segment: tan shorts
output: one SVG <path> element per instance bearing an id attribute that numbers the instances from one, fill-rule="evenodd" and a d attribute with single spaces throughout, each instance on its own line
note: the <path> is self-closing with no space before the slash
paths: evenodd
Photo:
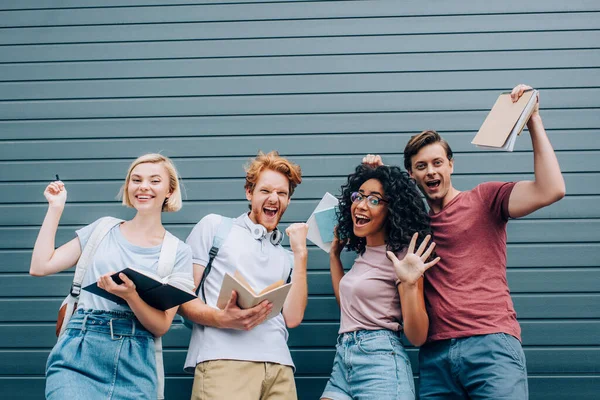
<path id="1" fill-rule="evenodd" d="M 191 400 L 290 400 L 297 400 L 296 388 L 292 368 L 284 365 L 266 362 L 255 362 L 231 360 L 213 360 L 196 364 Z"/>

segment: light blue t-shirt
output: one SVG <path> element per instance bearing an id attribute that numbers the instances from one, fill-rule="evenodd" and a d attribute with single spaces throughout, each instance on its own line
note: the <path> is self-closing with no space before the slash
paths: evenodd
<path id="1" fill-rule="evenodd" d="M 128 242 L 121 232 L 119 224 L 112 228 L 99 245 L 93 258 L 93 262 L 89 265 L 82 283 L 82 288 L 95 283 L 99 277 L 110 272 L 116 272 L 128 267 L 134 267 L 138 269 L 149 271 L 156 274 L 158 270 L 158 261 L 162 245 L 150 247 L 141 247 Z M 120 305 L 114 302 L 86 291 L 82 289 L 79 300 L 78 308 L 111 311 L 132 311 L 127 305 Z M 189 275 L 189 279 L 193 282 L 193 275 L 192 252 L 190 246 L 179 240 L 176 254 L 176 258 L 172 273 L 185 273 Z M 82 250 L 90 237 L 99 220 L 81 229 L 76 231 Z"/>

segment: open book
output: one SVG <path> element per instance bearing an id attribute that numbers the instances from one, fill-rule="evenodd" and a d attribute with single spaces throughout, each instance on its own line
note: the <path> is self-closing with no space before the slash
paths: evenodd
<path id="1" fill-rule="evenodd" d="M 334 238 L 334 229 L 337 224 L 337 219 L 336 212 L 338 203 L 338 199 L 334 196 L 327 192 L 326 193 L 319 203 L 307 221 L 309 229 L 308 230 L 307 238 L 320 248 L 329 253 L 331 248 L 331 243 Z"/>
<path id="2" fill-rule="evenodd" d="M 217 302 L 217 308 L 224 309 L 230 299 L 232 291 L 237 291 L 237 303 L 240 308 L 245 309 L 251 308 L 266 300 L 273 304 L 273 308 L 267 318 L 268 319 L 275 317 L 281 312 L 286 298 L 291 288 L 292 283 L 285 284 L 283 280 L 278 281 L 268 286 L 258 293 L 253 289 L 240 273 L 236 271 L 233 276 L 228 273 L 225 274 Z"/>
<path id="3" fill-rule="evenodd" d="M 520 134 L 531 115 L 537 100 L 538 91 L 531 89 L 524 92 L 517 102 L 512 102 L 509 92 L 502 93 L 497 100 L 472 142 L 474 144 L 481 148 L 509 151 L 513 151 L 516 138 Z"/>
<path id="4" fill-rule="evenodd" d="M 155 308 L 163 311 L 179 305 L 196 298 L 193 281 L 182 276 L 183 274 L 176 273 L 163 278 L 148 271 L 128 267 L 112 275 L 112 279 L 118 284 L 124 283 L 119 277 L 119 273 L 124 273 L 128 278 L 134 282 L 136 290 L 142 299 L 149 305 Z M 98 287 L 96 282 L 82 289 L 120 304 L 126 304 L 125 300 Z"/>

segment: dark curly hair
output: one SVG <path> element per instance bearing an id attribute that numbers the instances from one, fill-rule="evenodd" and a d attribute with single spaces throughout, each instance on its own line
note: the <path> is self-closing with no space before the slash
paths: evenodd
<path id="1" fill-rule="evenodd" d="M 388 251 L 398 252 L 407 248 L 414 233 L 419 232 L 419 243 L 424 239 L 426 235 L 431 234 L 430 219 L 422 199 L 415 183 L 406 172 L 395 166 L 381 166 L 374 168 L 362 164 L 357 166 L 354 173 L 349 175 L 347 183 L 341 186 L 342 193 L 339 198 L 338 223 L 338 234 L 341 239 L 348 239 L 346 249 L 355 251 L 359 254 L 363 254 L 366 248 L 366 238 L 357 237 L 354 233 L 351 211 L 352 202 L 350 198 L 352 193 L 358 191 L 362 184 L 371 179 L 376 179 L 381 183 L 388 203 L 388 214 L 385 224 L 385 230 L 387 234 L 386 242 Z"/>

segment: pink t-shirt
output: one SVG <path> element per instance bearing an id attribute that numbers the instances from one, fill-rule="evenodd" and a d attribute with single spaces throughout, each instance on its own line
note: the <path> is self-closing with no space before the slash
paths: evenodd
<path id="1" fill-rule="evenodd" d="M 350 271 L 345 274 L 341 280 L 339 289 L 340 293 L 341 319 L 339 333 L 350 332 L 360 330 L 371 330 L 388 329 L 394 331 L 402 330 L 401 322 L 402 318 L 399 294 L 395 283 L 397 279 L 392 262 L 386 257 L 386 245 L 371 247 L 367 246 L 365 252 L 357 258 Z M 405 252 L 396 254 L 400 260 L 404 257 Z"/>
<path id="2" fill-rule="evenodd" d="M 520 339 L 520 329 L 506 279 L 506 225 L 509 217 L 508 210 L 508 201 L 515 183 L 489 182 L 479 185 L 470 191 L 462 192 L 457 196 L 437 214 L 430 214 L 437 255 L 441 257 L 440 262 L 425 273 L 425 298 L 430 322 L 428 340 L 429 341 L 503 332 Z"/>

